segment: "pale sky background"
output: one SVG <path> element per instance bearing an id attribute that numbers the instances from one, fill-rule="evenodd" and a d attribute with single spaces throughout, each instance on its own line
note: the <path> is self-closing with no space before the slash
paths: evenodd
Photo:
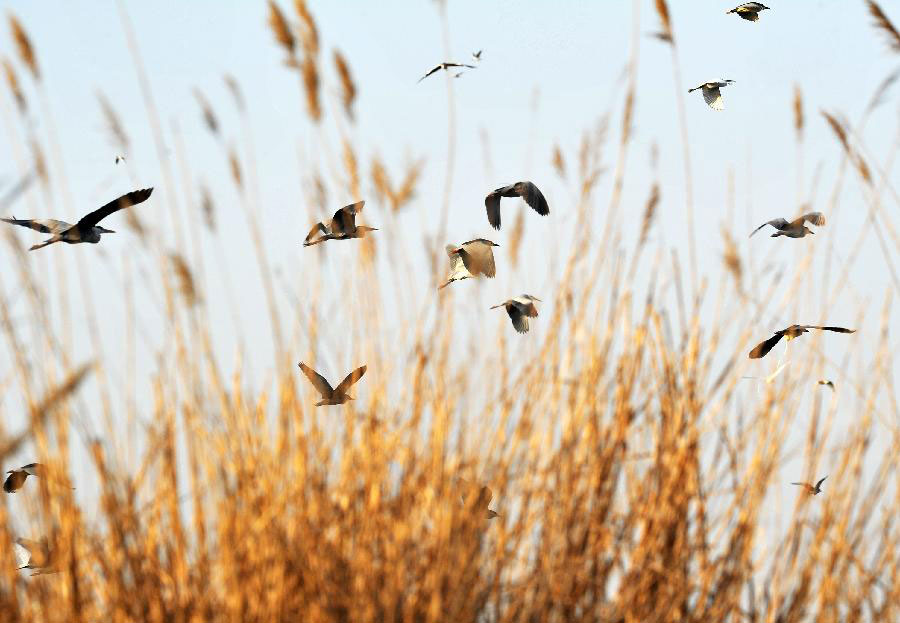
<path id="1" fill-rule="evenodd" d="M 669 47 L 646 35 L 660 28 L 651 1 L 640 1 L 640 46 L 634 130 L 623 199 L 625 247 L 633 245 L 652 180 L 650 146 L 658 146 L 662 201 L 651 237 L 653 248 L 676 249 L 687 266 L 683 163 L 676 97 L 685 99 L 692 162 L 699 263 L 716 295 L 722 253 L 721 224 L 731 229 L 744 262 L 786 268 L 815 243 L 820 258 L 832 247 L 836 262 L 846 258 L 867 214 L 856 175 L 848 175 L 835 206 L 828 205 L 843 152 L 818 111 L 839 112 L 856 123 L 877 86 L 899 63 L 873 28 L 863 2 L 776 2 L 755 25 L 725 13 L 734 2 L 670 2 L 683 84 L 675 90 Z M 200 227 L 208 283 L 205 291 L 214 342 L 227 369 L 243 338 L 247 377 L 258 386 L 271 377 L 273 361 L 268 315 L 243 212 L 220 145 L 205 128 L 192 89 L 199 88 L 214 105 L 227 144 L 246 154 L 242 124 L 221 77 L 228 72 L 238 80 L 246 99 L 257 162 L 260 216 L 268 259 L 278 271 L 284 306 L 305 298 L 319 277 L 344 279 L 359 250 L 350 243 L 330 245 L 327 256 L 299 244 L 314 220 L 325 217 L 307 204 L 308 161 L 340 163 L 334 104 L 322 125 L 331 153 L 320 155 L 323 134 L 308 122 L 301 88 L 269 30 L 264 2 L 166 1 L 125 3 L 161 118 L 170 159 L 183 143 L 194 183 L 204 179 L 213 190 L 219 229 L 215 235 Z M 614 165 L 635 4 L 628 2 L 448 1 L 451 60 L 469 61 L 471 51 L 484 49 L 481 66 L 453 83 L 458 134 L 448 237 L 437 245 L 483 236 L 504 244 L 517 207 L 504 207 L 504 230 L 497 234 L 487 225 L 482 198 L 493 188 L 522 179 L 535 180 L 550 201 L 551 215 L 541 220 L 529 210 L 523 262 L 511 271 L 500 248 L 497 280 L 463 286 L 451 300 L 464 341 L 493 338 L 509 321 L 486 308 L 524 290 L 550 301 L 554 272 L 542 234 L 550 233 L 561 259 L 569 253 L 567 232 L 575 228 L 573 182 L 581 136 L 612 108 L 606 166 Z M 53 175 L 63 174 L 69 193 L 56 188 L 50 203 L 37 185 L 4 214 L 72 220 L 133 187 L 156 186 L 152 200 L 138 208 L 143 222 L 171 223 L 164 180 L 116 2 L 5 2 L 0 5 L 20 18 L 35 46 L 43 77 L 46 109 L 16 54 L 4 19 L 0 55 L 13 59 L 31 103 L 31 127 L 48 151 L 48 111 L 57 135 L 63 171 L 51 158 Z M 438 7 L 432 2 L 309 2 L 321 37 L 326 97 L 336 102 L 331 50 L 338 47 L 348 60 L 359 91 L 350 137 L 363 170 L 364 222 L 384 229 L 391 218 L 373 197 L 368 165 L 375 152 L 383 157 L 395 182 L 406 162 L 422 156 L 427 161 L 416 199 L 391 227 L 422 269 L 409 315 L 434 303 L 422 236 L 437 230 L 447 158 L 447 91 L 443 75 L 416 84 L 423 72 L 445 58 Z M 121 291 L 128 265 L 154 273 L 159 268 L 118 215 L 103 224 L 119 232 L 97 245 L 55 245 L 30 258 L 41 271 L 51 271 L 60 257 L 89 271 L 94 305 L 102 315 L 105 364 L 113 383 L 122 382 L 125 307 Z M 758 340 L 793 322 L 856 326 L 863 316 L 877 325 L 853 337 L 855 347 L 873 353 L 881 309 L 892 280 L 872 236 L 851 271 L 851 283 L 824 319 L 820 264 L 810 267 L 810 283 L 780 316 L 756 319 Z M 158 291 L 143 292 L 140 279 L 135 284 L 141 327 L 137 374 L 147 395 L 163 330 Z M 826 213 L 829 223 L 814 236 L 797 241 L 746 235 L 764 220 L 797 214 L 799 199 Z M 27 136 L 5 84 L 0 90 L 4 122 L 0 132 L 0 192 L 24 171 L 17 157 Z M 871 118 L 863 135 L 870 166 L 882 166 L 898 134 L 898 91 L 894 89 Z M 120 116 L 133 144 L 125 166 L 118 166 L 95 94 L 102 90 Z M 321 372 L 335 381 L 359 361 L 337 336 L 325 336 Z M 737 81 L 723 92 L 727 110 L 714 112 L 686 88 L 720 77 Z M 798 171 L 791 102 L 795 83 L 803 90 L 806 118 L 803 170 Z M 3 297 L 17 299 L 13 258 L 6 244 L 0 245 Z M 8 430 L 16 427 L 20 398 L 5 385 L 0 409 Z M 289 350 L 305 354 L 311 346 L 301 327 L 284 315 Z M 850 343 L 843 335 L 817 343 L 832 361 L 843 361 Z M 173 161 L 179 210 L 190 208 L 199 222 L 199 198 L 186 201 L 181 168 Z M 602 223 L 612 179 L 608 171 L 595 194 L 596 221 Z M 554 144 L 562 148 L 570 171 L 566 182 L 550 166 Z M 331 211 L 358 198 L 333 183 L 329 189 Z M 93 352 L 83 335 L 76 340 L 73 361 L 90 360 Z M 0 356 L 0 382 L 14 383 L 7 349 Z M 400 314 L 386 329 L 401 340 L 410 333 Z M 538 320 L 522 352 L 533 352 L 544 335 Z M 728 172 L 735 174 L 734 219 L 729 221 Z M 73 296 L 75 328 L 84 327 L 83 302 Z M 44 238 L 22 228 L 15 232 L 27 247 Z M 87 430 L 103 430 L 100 415 L 84 412 Z M 900 10 L 884 2 L 891 19 L 900 24 Z M 897 199 L 885 192 L 885 209 L 896 211 Z M 813 172 L 821 162 L 818 187 L 810 196 Z M 891 185 L 899 183 L 896 165 L 885 174 Z M 750 367 L 737 374 L 769 373 L 769 367 Z M 176 245 L 171 232 L 163 239 L 166 249 Z M 484 133 L 488 136 L 490 162 L 485 162 Z M 12 308 L 25 314 L 24 296 Z M 843 372 L 830 372 L 840 384 Z"/>

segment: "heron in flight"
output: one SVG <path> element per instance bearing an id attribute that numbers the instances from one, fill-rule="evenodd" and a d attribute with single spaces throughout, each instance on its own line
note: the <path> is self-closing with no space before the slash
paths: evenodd
<path id="1" fill-rule="evenodd" d="M 492 247 L 500 247 L 496 243 L 485 239 L 479 238 L 457 245 L 447 245 L 445 249 L 451 261 L 451 270 L 446 282 L 437 289 L 441 289 L 455 281 L 478 276 L 480 274 L 492 279 L 496 273 Z"/>
<path id="2" fill-rule="evenodd" d="M 794 324 L 787 328 L 776 332 L 773 337 L 771 337 L 757 345 L 748 355 L 750 359 L 758 359 L 763 357 L 783 338 L 790 340 L 796 338 L 812 329 L 842 333 L 854 333 L 856 330 L 839 327 L 829 326 L 799 325 Z"/>
<path id="3" fill-rule="evenodd" d="M 833 382 L 830 380 L 819 380 L 817 384 L 829 387 L 832 391 L 833 392 L 835 391 L 835 387 Z"/>
<path id="4" fill-rule="evenodd" d="M 17 563 L 17 569 L 28 569 L 32 570 L 32 575 L 37 575 L 55 573 L 58 571 L 55 567 L 55 550 L 50 548 L 46 535 L 39 541 L 21 538 L 16 539 L 14 547 Z"/>
<path id="5" fill-rule="evenodd" d="M 520 333 L 526 333 L 529 329 L 528 317 L 534 318 L 538 316 L 538 311 L 535 305 L 535 301 L 542 302 L 538 298 L 528 294 L 523 294 L 518 297 L 510 299 L 500 304 L 490 307 L 493 309 L 504 307 L 508 314 L 516 331 Z"/>
<path id="6" fill-rule="evenodd" d="M 704 100 L 710 108 L 720 111 L 724 109 L 724 103 L 721 95 L 720 88 L 733 84 L 735 80 L 726 79 L 718 81 L 712 81 L 704 83 L 696 87 L 689 89 L 689 93 L 702 88 Z"/>
<path id="7" fill-rule="evenodd" d="M 731 10 L 726 12 L 727 15 L 733 13 L 746 20 L 755 22 L 759 20 L 759 13 L 764 10 L 770 10 L 770 8 L 758 2 L 747 2 L 749 3 L 744 3 Z"/>
<path id="8" fill-rule="evenodd" d="M 800 238 L 804 237 L 808 234 L 816 234 L 803 224 L 807 222 L 818 227 L 824 226 L 826 222 L 824 215 L 820 212 L 811 212 L 801 215 L 792 221 L 788 221 L 783 218 L 778 218 L 765 222 L 753 231 L 750 235 L 750 237 L 769 224 L 777 230 L 771 237 L 775 237 L 784 236 L 794 238 Z"/>
<path id="9" fill-rule="evenodd" d="M 420 78 L 417 82 L 420 82 L 437 72 L 442 70 L 446 71 L 450 68 L 456 67 L 473 69 L 477 66 L 463 63 L 447 62 L 442 62 L 427 72 L 424 76 Z"/>
<path id="10" fill-rule="evenodd" d="M 529 181 L 523 181 L 496 189 L 487 195 L 485 199 L 485 206 L 489 222 L 494 229 L 499 230 L 501 226 L 500 205 L 501 197 L 522 197 L 527 204 L 539 214 L 543 216 L 549 214 L 549 207 L 545 198 L 536 185 Z"/>
<path id="11" fill-rule="evenodd" d="M 31 251 L 59 242 L 64 242 L 69 244 L 88 243 L 97 244 L 101 239 L 101 234 L 116 232 L 99 226 L 100 221 L 118 211 L 146 201 L 151 195 L 153 188 L 148 188 L 130 192 L 114 200 L 83 217 L 74 225 L 63 221 L 48 219 L 24 219 L 6 218 L 0 219 L 5 222 L 30 228 L 43 233 L 52 234 L 51 238 L 42 243 L 30 247 Z"/>
<path id="12" fill-rule="evenodd" d="M 800 486 L 804 488 L 809 495 L 816 495 L 822 492 L 821 486 L 824 481 L 828 476 L 821 478 L 814 486 L 812 484 L 804 482 L 793 482 L 790 484 Z"/>
<path id="13" fill-rule="evenodd" d="M 315 404 L 317 406 L 342 404 L 355 398 L 347 393 L 352 385 L 359 381 L 366 372 L 367 366 L 364 365 L 349 373 L 337 387 L 333 388 L 325 378 L 314 370 L 300 361 L 298 365 L 315 388 L 321 394 L 322 400 Z"/>
<path id="14" fill-rule="evenodd" d="M 492 492 L 490 488 L 486 486 L 478 487 L 472 483 L 464 479 L 459 479 L 462 486 L 461 498 L 464 506 L 467 502 L 468 495 L 474 495 L 473 509 L 486 515 L 486 519 L 491 519 L 500 515 L 498 513 L 488 508 L 492 498 Z"/>
<path id="15" fill-rule="evenodd" d="M 28 476 L 43 476 L 43 465 L 39 463 L 32 463 L 17 469 L 8 471 L 9 476 L 6 479 L 3 486 L 3 490 L 8 493 L 14 493 L 23 487 Z"/>
<path id="16" fill-rule="evenodd" d="M 361 225 L 356 225 L 355 218 L 361 211 L 365 204 L 364 200 L 343 207 L 336 211 L 330 221 L 316 223 L 310 231 L 304 241 L 304 246 L 310 246 L 330 240 L 342 240 L 358 238 L 362 238 L 370 231 L 376 231 L 378 229 Z"/>

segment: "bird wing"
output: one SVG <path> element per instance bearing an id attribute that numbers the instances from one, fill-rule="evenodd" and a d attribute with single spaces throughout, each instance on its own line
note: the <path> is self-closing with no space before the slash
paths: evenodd
<path id="1" fill-rule="evenodd" d="M 463 244 L 459 255 L 461 256 L 466 268 L 472 275 L 483 274 L 489 278 L 493 278 L 496 273 L 494 257 L 491 246 L 479 240 L 473 240 Z"/>
<path id="2" fill-rule="evenodd" d="M 772 226 L 779 230 L 783 230 L 789 226 L 790 224 L 786 219 L 782 218 L 778 218 L 766 222 L 761 225 L 750 234 L 750 238 L 761 229 L 768 225 Z"/>
<path id="3" fill-rule="evenodd" d="M 702 89 L 704 100 L 710 108 L 720 111 L 724 109 L 724 105 L 719 88 L 720 87 L 709 88 L 705 86 Z"/>
<path id="4" fill-rule="evenodd" d="M 29 475 L 34 476 L 38 476 L 42 475 L 43 465 L 39 463 L 33 463 L 24 466 L 20 469 Z"/>
<path id="5" fill-rule="evenodd" d="M 513 302 L 515 302 L 526 316 L 531 317 L 538 317 L 538 311 L 534 303 L 534 300 L 527 295 L 521 295 L 523 296 L 512 298 Z"/>
<path id="6" fill-rule="evenodd" d="M 54 234 L 58 234 L 71 228 L 71 224 L 63 221 L 48 219 L 26 219 L 2 218 L 1 220 L 8 223 L 23 226 L 43 233 Z"/>
<path id="7" fill-rule="evenodd" d="M 24 545 L 18 542 L 23 539 L 18 539 L 14 544 L 14 549 L 16 560 L 16 566 L 20 569 L 25 567 L 29 564 L 31 557 L 30 550 Z"/>
<path id="8" fill-rule="evenodd" d="M 317 233 L 320 233 L 327 236 L 329 232 L 326 226 L 321 222 L 315 224 L 308 234 L 304 240 L 304 243 L 308 243 L 314 238 Z"/>
<path id="9" fill-rule="evenodd" d="M 418 82 L 420 82 L 426 78 L 430 76 L 436 72 L 442 69 L 443 65 L 437 65 L 418 80 Z"/>
<path id="10" fill-rule="evenodd" d="M 815 486 L 815 489 L 819 489 L 821 485 L 828 476 L 824 477 L 817 482 Z"/>
<path id="11" fill-rule="evenodd" d="M 346 394 L 350 387 L 360 380 L 367 370 L 367 366 L 363 365 L 350 373 L 343 380 L 335 389 L 334 393 L 339 395 Z"/>
<path id="12" fill-rule="evenodd" d="M 823 330 L 842 333 L 854 333 L 856 330 L 839 327 L 829 326 L 822 326 L 804 325 L 803 328 Z"/>
<path id="13" fill-rule="evenodd" d="M 826 224 L 826 220 L 824 216 L 821 212 L 811 212 L 801 216 L 797 220 L 801 224 L 805 221 L 816 226 L 823 226 Z"/>
<path id="14" fill-rule="evenodd" d="M 744 19 L 755 22 L 759 20 L 758 11 L 752 8 L 743 6 L 736 10 L 738 15 Z"/>
<path id="15" fill-rule="evenodd" d="M 772 337 L 771 337 L 757 345 L 748 355 L 750 359 L 758 359 L 763 357 L 782 339 L 783 335 L 782 333 L 777 333 Z"/>
<path id="16" fill-rule="evenodd" d="M 80 219 L 77 225 L 81 227 L 94 227 L 106 217 L 118 211 L 146 201 L 152 195 L 153 188 L 148 188 L 130 192 L 110 202 L 98 209 L 88 214 Z"/>
<path id="17" fill-rule="evenodd" d="M 7 493 L 12 493 L 16 491 L 21 485 L 21 478 L 19 474 L 22 473 L 17 470 L 15 471 L 10 471 L 8 476 L 4 482 L 3 486 L 3 490 Z"/>
<path id="18" fill-rule="evenodd" d="M 332 232 L 345 234 L 352 233 L 356 230 L 355 217 L 361 210 L 365 201 L 361 201 L 344 207 L 335 212 L 331 222 L 331 228 Z"/>
<path id="19" fill-rule="evenodd" d="M 488 506 L 492 499 L 492 492 L 490 488 L 486 486 L 482 486 L 479 491 L 478 498 L 477 498 L 479 506 Z"/>
<path id="20" fill-rule="evenodd" d="M 485 201 L 485 205 L 488 218 L 490 224 L 494 229 L 499 230 L 501 225 L 500 206 L 501 197 L 499 191 L 493 191 L 486 196 Z"/>
<path id="21" fill-rule="evenodd" d="M 524 199 L 529 206 L 542 216 L 549 214 L 549 207 L 545 198 L 536 185 L 529 181 L 516 183 L 514 187 L 516 194 Z"/>
<path id="22" fill-rule="evenodd" d="M 507 312 L 516 331 L 520 333 L 527 333 L 529 326 L 527 318 L 518 304 L 514 301 L 510 301 L 505 306 Z"/>
<path id="23" fill-rule="evenodd" d="M 301 361 L 298 365 L 309 380 L 324 399 L 330 398 L 334 391 L 326 379 L 314 370 L 302 362 Z"/>

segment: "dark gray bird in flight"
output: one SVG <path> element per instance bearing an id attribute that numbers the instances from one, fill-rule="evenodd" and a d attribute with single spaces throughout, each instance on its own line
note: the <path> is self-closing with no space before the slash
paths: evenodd
<path id="1" fill-rule="evenodd" d="M 17 569 L 30 569 L 33 571 L 31 575 L 39 575 L 43 574 L 56 573 L 55 564 L 55 550 L 50 548 L 46 535 L 38 541 L 22 538 L 18 538 L 15 542 L 15 553 L 17 561 Z"/>
<path id="2" fill-rule="evenodd" d="M 492 247 L 500 247 L 491 241 L 479 238 L 465 242 L 458 246 L 454 245 L 447 245 L 445 249 L 451 261 L 451 269 L 446 282 L 437 289 L 441 289 L 455 281 L 478 276 L 480 274 L 492 279 L 496 273 Z"/>
<path id="3" fill-rule="evenodd" d="M 689 93 L 702 88 L 703 97 L 709 107 L 720 111 L 724 109 L 724 103 L 721 95 L 720 88 L 733 84 L 735 80 L 725 79 L 718 81 L 712 81 L 704 83 L 688 90 Z"/>
<path id="4" fill-rule="evenodd" d="M 844 333 L 854 333 L 856 330 L 839 327 L 827 326 L 799 325 L 795 324 L 785 329 L 775 332 L 774 336 L 767 339 L 756 346 L 748 355 L 750 359 L 758 359 L 763 357 L 783 338 L 790 340 L 796 338 L 812 329 Z"/>
<path id="5" fill-rule="evenodd" d="M 523 181 L 496 189 L 487 195 L 485 199 L 485 206 L 489 222 L 494 229 L 499 230 L 501 226 L 500 205 L 501 197 L 522 197 L 527 204 L 539 214 L 543 216 L 549 214 L 549 207 L 545 198 L 536 185 L 529 181 Z"/>
<path id="6" fill-rule="evenodd" d="M 146 201 L 151 195 L 153 188 L 131 191 L 83 217 L 74 225 L 61 221 L 49 219 L 24 219 L 6 218 L 0 219 L 5 222 L 30 228 L 45 233 L 52 234 L 51 238 L 40 244 L 32 246 L 29 250 L 35 250 L 57 242 L 64 242 L 69 244 L 86 243 L 96 244 L 100 242 L 101 234 L 112 233 L 116 232 L 99 226 L 99 222 L 110 215 L 118 211 Z"/>
<path id="7" fill-rule="evenodd" d="M 728 14 L 734 13 L 746 20 L 755 22 L 759 20 L 759 13 L 764 10 L 770 10 L 770 8 L 758 2 L 749 2 L 740 5 L 733 9 L 725 13 Z"/>
<path id="8" fill-rule="evenodd" d="M 528 294 L 523 294 L 499 304 L 491 307 L 493 309 L 504 307 L 508 314 L 516 331 L 520 333 L 526 333 L 529 329 L 528 317 L 533 318 L 538 316 L 538 311 L 535 305 L 535 301 L 542 302 L 538 298 Z"/>
<path id="9" fill-rule="evenodd" d="M 434 67 L 416 82 L 420 82 L 426 78 L 441 70 L 446 70 L 450 68 L 459 67 L 473 69 L 477 66 L 462 63 L 448 62 L 442 62 Z"/>
<path id="10" fill-rule="evenodd" d="M 336 211 L 330 221 L 316 223 L 310 231 L 304 241 L 304 246 L 310 246 L 330 240 L 344 240 L 364 237 L 368 231 L 377 231 L 377 228 L 360 225 L 356 225 L 355 221 L 356 215 L 360 213 L 365 204 L 364 200 L 343 207 Z"/>
<path id="11" fill-rule="evenodd" d="M 315 404 L 317 406 L 330 405 L 339 405 L 355 398 L 347 393 L 352 385 L 359 381 L 366 372 L 367 366 L 364 365 L 349 373 L 337 387 L 333 388 L 325 378 L 314 370 L 300 361 L 298 365 L 317 391 L 321 394 L 322 400 Z"/>
<path id="12" fill-rule="evenodd" d="M 761 225 L 750 234 L 750 238 L 756 233 L 767 225 L 773 226 L 777 231 L 770 236 L 775 237 L 784 236 L 794 238 L 800 238 L 804 237 L 808 234 L 815 234 L 803 223 L 807 222 L 818 227 L 824 226 L 826 222 L 824 215 L 820 212 L 811 212 L 802 215 L 791 221 L 781 218 L 774 219 L 766 222 Z"/>
<path id="13" fill-rule="evenodd" d="M 8 471 L 9 476 L 6 479 L 3 486 L 3 490 L 8 493 L 14 493 L 23 487 L 28 476 L 43 476 L 43 465 L 39 463 L 32 463 L 17 469 Z"/>
<path id="14" fill-rule="evenodd" d="M 821 486 L 824 481 L 828 476 L 826 476 L 819 480 L 814 486 L 809 483 L 803 482 L 792 482 L 791 485 L 797 485 L 801 486 L 805 489 L 808 494 L 812 495 L 816 495 L 822 492 Z"/>

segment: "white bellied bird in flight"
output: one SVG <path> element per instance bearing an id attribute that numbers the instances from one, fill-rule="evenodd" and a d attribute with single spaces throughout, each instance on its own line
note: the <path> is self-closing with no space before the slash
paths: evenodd
<path id="1" fill-rule="evenodd" d="M 828 476 L 821 478 L 814 486 L 812 484 L 804 482 L 793 482 L 790 484 L 800 486 L 804 488 L 809 495 L 816 495 L 822 491 L 821 486 L 824 481 Z"/>
<path id="2" fill-rule="evenodd" d="M 735 80 L 725 79 L 718 81 L 712 81 L 704 83 L 688 90 L 689 93 L 702 88 L 703 97 L 705 101 L 710 108 L 720 111 L 724 109 L 724 103 L 721 95 L 720 88 L 733 84 Z"/>
<path id="3" fill-rule="evenodd" d="M 448 62 L 442 62 L 430 70 L 417 81 L 420 82 L 437 72 L 443 70 L 445 71 L 451 68 L 464 68 L 475 69 L 476 66 L 464 63 Z"/>
<path id="4" fill-rule="evenodd" d="M 445 248 L 451 262 L 451 269 L 446 281 L 437 289 L 441 289 L 455 281 L 477 276 L 481 274 L 492 279 L 496 273 L 495 263 L 492 248 L 500 246 L 489 240 L 479 238 L 465 242 L 460 245 L 447 245 Z"/>
<path id="5" fill-rule="evenodd" d="M 756 233 L 767 225 L 774 227 L 777 231 L 770 236 L 775 237 L 784 236 L 794 238 L 800 238 L 804 237 L 808 234 L 814 234 L 816 233 L 805 226 L 806 222 L 819 227 L 824 226 L 826 222 L 824 215 L 820 212 L 811 212 L 802 215 L 791 221 L 781 218 L 774 219 L 766 222 L 761 225 L 750 234 L 750 238 Z"/>
<path id="6" fill-rule="evenodd" d="M 103 219 L 118 211 L 146 201 L 151 195 L 153 188 L 148 188 L 130 192 L 114 200 L 83 217 L 74 225 L 63 221 L 48 219 L 26 219 L 2 218 L 5 222 L 30 228 L 48 234 L 52 234 L 51 238 L 40 244 L 32 246 L 29 250 L 35 250 L 57 242 L 64 242 L 69 244 L 86 243 L 100 243 L 101 234 L 116 233 L 112 230 L 104 228 L 98 225 Z"/>
<path id="7" fill-rule="evenodd" d="M 358 238 L 362 238 L 370 231 L 377 231 L 377 228 L 360 225 L 356 225 L 355 219 L 365 205 L 365 201 L 363 200 L 343 207 L 337 210 L 330 221 L 316 223 L 310 231 L 304 241 L 304 246 L 310 246 L 330 240 L 342 240 Z"/>
<path id="8" fill-rule="evenodd" d="M 493 309 L 504 307 L 508 314 L 516 331 L 520 333 L 526 333 L 529 329 L 529 325 L 528 318 L 533 318 L 538 316 L 538 311 L 534 302 L 542 302 L 538 298 L 528 294 L 523 294 L 491 307 Z"/>
<path id="9" fill-rule="evenodd" d="M 343 380 L 337 387 L 333 388 L 325 378 L 314 370 L 300 361 L 298 365 L 315 388 L 320 394 L 322 398 L 316 405 L 317 406 L 342 404 L 354 398 L 347 393 L 352 385 L 359 381 L 366 372 L 367 366 L 364 365 L 356 369 L 346 376 Z"/>
<path id="10" fill-rule="evenodd" d="M 17 561 L 17 569 L 29 569 L 33 571 L 31 575 L 39 575 L 43 574 L 56 573 L 55 562 L 55 550 L 50 547 L 47 537 L 42 537 L 40 541 L 36 541 L 19 537 L 15 542 L 15 553 Z"/>
<path id="11" fill-rule="evenodd" d="M 812 329 L 842 333 L 854 333 L 856 330 L 839 327 L 829 326 L 799 325 L 794 324 L 787 328 L 776 332 L 773 337 L 771 337 L 757 345 L 748 355 L 750 359 L 758 359 L 763 357 L 783 338 L 790 340 L 796 338 Z"/>
<path id="12" fill-rule="evenodd" d="M 746 20 L 755 22 L 759 20 L 759 13 L 764 10 L 770 10 L 770 8 L 758 2 L 747 2 L 749 3 L 744 3 L 726 12 L 727 15 L 733 13 Z"/>
<path id="13" fill-rule="evenodd" d="M 487 195 L 485 199 L 485 206 L 489 222 L 494 229 L 499 230 L 501 226 L 500 205 L 501 197 L 521 197 L 533 209 L 542 216 L 549 214 L 549 206 L 544 196 L 535 184 L 529 181 L 523 181 L 496 189 Z"/>

